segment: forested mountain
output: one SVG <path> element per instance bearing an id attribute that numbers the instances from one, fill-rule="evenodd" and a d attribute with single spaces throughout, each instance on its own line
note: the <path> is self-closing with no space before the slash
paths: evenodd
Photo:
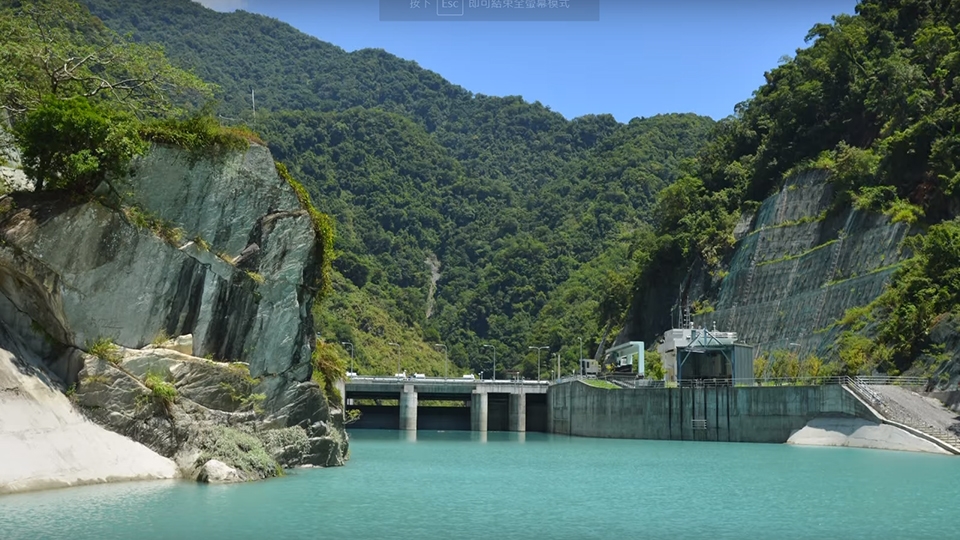
<path id="1" fill-rule="evenodd" d="M 958 305 L 960 294 L 960 165 L 960 2 L 953 0 L 861 0 L 854 16 L 836 16 L 831 24 L 814 25 L 806 39 L 811 45 L 766 74 L 766 83 L 736 109 L 736 116 L 721 121 L 693 171 L 662 192 L 657 208 L 657 247 L 636 285 L 635 303 L 649 302 L 665 284 L 679 281 L 666 279 L 661 268 L 699 266 L 721 277 L 733 248 L 733 228 L 739 216 L 782 187 L 788 177 L 804 170 L 828 171 L 834 194 L 832 214 L 850 207 L 889 215 L 891 220 L 914 224 L 916 234 L 901 247 L 913 256 L 901 264 L 887 291 L 873 302 L 834 322 L 845 329 L 833 351 L 849 372 L 906 370 L 920 356 L 935 363 L 944 361 L 943 344 L 930 341 L 930 328 Z M 634 332 L 651 336 L 660 325 L 637 320 Z"/>
<path id="2" fill-rule="evenodd" d="M 637 263 L 631 258 L 658 192 L 679 177 L 682 163 L 696 155 L 706 140 L 714 121 L 693 115 L 666 115 L 619 124 L 610 115 L 588 116 L 569 121 L 540 104 L 513 97 L 477 96 L 412 63 L 376 49 L 347 53 L 272 19 L 243 12 L 217 13 L 187 0 L 140 1 L 86 0 L 92 12 L 116 30 L 143 42 L 162 44 L 170 59 L 219 87 L 219 113 L 225 122 L 246 121 L 265 139 L 276 156 L 303 182 L 320 208 L 336 217 L 338 259 L 333 263 L 343 277 L 318 319 L 329 340 L 355 343 L 360 364 L 385 370 L 383 357 L 396 354 L 387 344 L 403 338 L 446 343 L 452 360 L 463 369 L 490 372 L 489 356 L 480 357 L 481 343 L 497 345 L 499 370 L 520 365 L 534 342 L 561 349 L 568 362 L 575 362 L 580 337 L 591 354 L 606 323 L 619 324 L 624 306 L 595 313 L 611 283 L 625 283 Z M 401 356 L 433 372 L 439 371 L 438 353 L 405 343 Z M 375 308 L 389 314 L 394 323 L 362 311 Z M 250 89 L 256 89 L 257 118 L 252 117 Z M 537 371 L 528 361 L 523 370 L 529 377 Z M 572 276 L 579 276 L 575 284 L 557 289 Z"/>

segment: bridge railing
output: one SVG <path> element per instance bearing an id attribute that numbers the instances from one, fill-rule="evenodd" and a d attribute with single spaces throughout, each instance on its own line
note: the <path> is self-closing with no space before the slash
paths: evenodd
<path id="1" fill-rule="evenodd" d="M 365 384 L 399 383 L 408 384 L 412 383 L 419 384 L 465 384 L 463 385 L 496 384 L 501 385 L 506 384 L 539 385 L 546 386 L 552 383 L 551 381 L 546 381 L 503 379 L 470 379 L 466 378 L 418 377 L 365 376 L 364 376 L 350 376 L 346 378 L 345 382 L 349 384 Z"/>

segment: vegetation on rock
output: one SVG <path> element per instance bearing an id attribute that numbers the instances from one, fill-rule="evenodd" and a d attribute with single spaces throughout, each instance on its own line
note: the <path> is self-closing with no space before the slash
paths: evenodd
<path id="1" fill-rule="evenodd" d="M 113 364 L 119 364 L 122 359 L 122 354 L 118 346 L 113 343 L 114 342 L 108 338 L 101 337 L 88 344 L 88 353 Z"/>
<path id="2" fill-rule="evenodd" d="M 138 135 L 134 119 L 128 115 L 91 102 L 85 97 L 76 96 L 68 98 L 45 98 L 36 108 L 29 111 L 15 126 L 15 136 L 22 153 L 24 171 L 35 180 L 36 189 L 59 189 L 81 194 L 89 194 L 103 181 L 112 181 L 124 178 L 131 158 L 145 151 L 146 147 Z"/>

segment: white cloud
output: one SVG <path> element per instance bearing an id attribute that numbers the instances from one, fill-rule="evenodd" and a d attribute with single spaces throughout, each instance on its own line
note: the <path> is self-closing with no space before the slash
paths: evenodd
<path id="1" fill-rule="evenodd" d="M 221 12 L 231 12 L 240 9 L 246 9 L 249 3 L 248 0 L 193 0 L 206 7 Z"/>

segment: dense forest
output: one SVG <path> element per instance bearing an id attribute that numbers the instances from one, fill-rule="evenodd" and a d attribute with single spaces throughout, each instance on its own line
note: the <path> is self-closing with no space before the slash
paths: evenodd
<path id="1" fill-rule="evenodd" d="M 347 53 L 272 19 L 243 12 L 218 14 L 187 0 L 136 2 L 92 0 L 85 4 L 111 28 L 144 43 L 160 43 L 174 63 L 219 86 L 219 114 L 223 122 L 244 121 L 266 140 L 274 155 L 302 180 L 317 204 L 336 219 L 337 248 L 335 292 L 317 312 L 321 332 L 332 343 L 350 342 L 361 370 L 390 373 L 399 354 L 406 368 L 441 373 L 441 342 L 458 371 L 491 374 L 492 353 L 482 345 L 496 346 L 498 369 L 521 368 L 526 376 L 536 376 L 536 358 L 527 347 L 545 344 L 564 355 L 564 371 L 575 365 L 581 339 L 585 344 L 584 355 L 593 354 L 604 334 L 609 344 L 621 324 L 631 277 L 643 249 L 657 192 L 672 183 L 705 143 L 714 121 L 692 114 L 673 114 L 619 123 L 606 114 L 568 120 L 540 104 L 513 97 L 475 95 L 410 62 L 376 49 Z M 257 117 L 253 118 L 250 89 L 256 89 Z M 401 343 L 400 352 L 388 344 Z"/>

